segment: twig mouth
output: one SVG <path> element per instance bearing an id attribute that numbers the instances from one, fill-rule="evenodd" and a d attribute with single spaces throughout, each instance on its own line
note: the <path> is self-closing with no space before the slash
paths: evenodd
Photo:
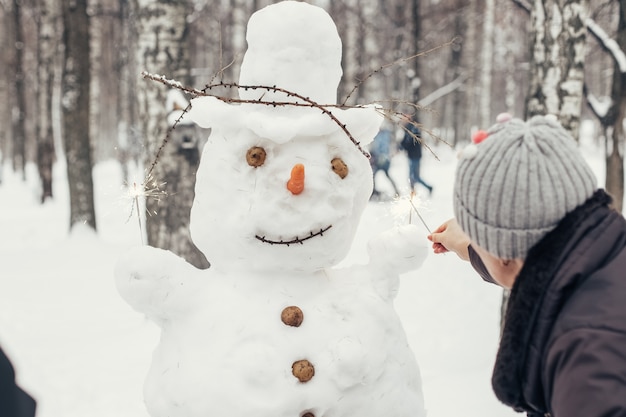
<path id="1" fill-rule="evenodd" d="M 255 235 L 255 238 L 259 240 L 264 243 L 267 243 L 271 245 L 286 245 L 288 246 L 294 244 L 302 244 L 306 241 L 317 236 L 323 236 L 323 233 L 329 230 L 333 226 L 330 225 L 315 232 L 311 231 L 310 234 L 304 237 L 296 237 L 290 240 L 274 240 L 268 239 L 264 236 Z"/>

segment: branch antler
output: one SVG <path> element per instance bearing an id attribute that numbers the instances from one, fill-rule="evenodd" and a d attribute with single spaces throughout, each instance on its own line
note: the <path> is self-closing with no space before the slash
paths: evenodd
<path id="1" fill-rule="evenodd" d="M 145 71 L 141 73 L 144 78 L 159 82 L 165 85 L 185 92 L 193 97 L 210 96 L 229 104 L 236 103 L 242 103 L 263 105 L 275 107 L 280 106 L 288 106 L 317 108 L 339 126 L 362 154 L 369 159 L 370 155 L 353 136 L 345 124 L 340 121 L 328 108 L 364 108 L 364 106 L 341 106 L 334 104 L 320 104 L 309 98 L 283 88 L 275 86 L 253 85 L 242 85 L 235 83 L 219 83 L 206 85 L 203 89 L 198 89 L 185 86 L 175 80 L 169 79 L 161 75 L 155 75 Z M 266 100 L 262 98 L 254 100 L 248 99 L 241 99 L 221 96 L 208 92 L 218 88 L 234 88 L 248 90 L 265 90 L 269 92 L 279 92 L 301 100 L 301 102 Z M 190 105 L 183 112 L 183 114 L 190 110 Z M 162 145 L 161 148 L 165 145 L 166 140 Z"/>

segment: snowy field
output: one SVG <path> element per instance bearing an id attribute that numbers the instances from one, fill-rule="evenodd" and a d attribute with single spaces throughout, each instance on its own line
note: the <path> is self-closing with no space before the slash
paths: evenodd
<path id="1" fill-rule="evenodd" d="M 38 205 L 36 172 L 29 166 L 26 183 L 11 174 L 5 166 L 0 193 L 0 343 L 15 365 L 19 384 L 38 400 L 38 417 L 148 417 L 142 402 L 142 386 L 158 336 L 158 328 L 132 310 L 119 296 L 114 285 L 113 270 L 117 257 L 131 246 L 141 244 L 137 217 L 129 218 L 132 202 L 123 198 L 121 172 L 117 162 L 99 163 L 94 172 L 98 228 L 97 235 L 79 226 L 68 235 L 69 207 L 64 168 L 59 162 L 55 168 L 55 201 Z M 501 289 L 485 283 L 464 263 L 451 254 L 437 256 L 430 254 L 421 269 L 402 276 L 396 306 L 421 369 L 424 394 L 429 417 L 511 416 L 516 414 L 500 404 L 491 391 L 490 376 L 498 342 Z M 435 186 L 433 196 L 423 195 L 421 215 L 432 230 L 452 215 L 451 195 L 456 158 L 455 151 L 437 146 L 438 162 L 431 154 L 424 157 L 422 170 L 424 179 Z M 364 246 L 369 237 L 399 222 L 407 222 L 409 212 L 393 201 L 370 203 L 363 216 L 353 249 L 344 263 L 361 262 L 364 258 Z M 407 162 L 404 154 L 397 154 L 392 161 L 392 174 L 399 184 L 407 184 Z M 603 184 L 601 155 L 587 143 L 585 153 Z M 381 188 L 389 190 L 384 178 L 380 177 Z M 412 215 L 413 223 L 420 222 Z"/>

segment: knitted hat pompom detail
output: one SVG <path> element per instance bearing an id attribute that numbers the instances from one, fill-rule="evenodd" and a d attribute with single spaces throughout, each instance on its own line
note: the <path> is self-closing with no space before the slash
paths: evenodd
<path id="1" fill-rule="evenodd" d="M 482 141 L 488 137 L 488 132 L 484 130 L 477 130 L 472 136 L 472 143 L 477 144 L 481 143 Z"/>

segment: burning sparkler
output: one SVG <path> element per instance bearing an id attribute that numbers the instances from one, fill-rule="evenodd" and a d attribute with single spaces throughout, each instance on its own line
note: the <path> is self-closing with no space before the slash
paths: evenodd
<path id="1" fill-rule="evenodd" d="M 415 213 L 423 225 L 430 234 L 432 234 L 431 230 L 426 223 L 424 219 L 421 215 L 418 207 L 422 207 L 423 205 L 421 201 L 413 191 L 409 195 L 405 196 L 397 197 L 394 204 L 393 209 L 396 217 L 404 219 L 407 212 L 409 213 L 408 218 L 408 222 L 412 224 L 412 215 L 414 211 Z"/>
<path id="2" fill-rule="evenodd" d="M 165 191 L 161 189 L 167 182 L 157 182 L 150 173 L 148 174 L 141 183 L 134 181 L 132 183 L 126 182 L 124 185 L 125 197 L 131 200 L 131 210 L 127 222 L 128 222 L 136 210 L 138 221 L 142 245 L 144 244 L 142 220 L 139 200 L 142 199 L 144 201 L 147 199 L 152 198 L 159 201 L 168 194 Z M 146 213 L 149 215 L 157 214 L 156 211 L 152 213 L 146 208 Z"/>
<path id="3" fill-rule="evenodd" d="M 422 223 L 426 229 L 429 233 L 430 234 L 432 234 L 432 232 L 428 226 L 425 222 L 420 213 L 417 207 L 414 203 L 413 200 L 413 196 L 411 196 L 408 201 Z"/>

